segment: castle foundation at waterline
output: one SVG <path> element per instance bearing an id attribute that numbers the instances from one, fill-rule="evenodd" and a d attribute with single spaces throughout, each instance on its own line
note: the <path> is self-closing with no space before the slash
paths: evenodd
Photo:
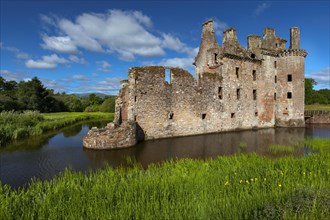
<path id="1" fill-rule="evenodd" d="M 275 35 L 275 30 L 271 28 L 265 28 L 263 37 L 251 34 L 247 39 L 247 48 L 241 46 L 238 41 L 235 29 L 231 28 L 223 32 L 222 47 L 216 41 L 211 19 L 203 24 L 201 41 L 198 54 L 195 59 L 196 74 L 195 78 L 188 72 L 183 69 L 159 66 L 135 67 L 129 69 L 128 80 L 123 80 L 121 89 L 116 101 L 115 121 L 104 129 L 92 129 L 84 139 L 84 147 L 96 149 L 128 147 L 134 145 L 140 140 L 144 140 L 211 133 L 241 129 L 264 128 L 277 126 L 284 127 L 304 127 L 304 60 L 307 55 L 306 51 L 300 48 L 300 32 L 298 28 L 294 27 L 290 29 L 290 47 L 286 48 L 286 40 Z M 105 134 L 111 132 L 111 136 Z"/>

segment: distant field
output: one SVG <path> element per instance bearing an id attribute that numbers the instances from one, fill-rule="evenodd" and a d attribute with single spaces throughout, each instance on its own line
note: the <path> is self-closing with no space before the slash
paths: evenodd
<path id="1" fill-rule="evenodd" d="M 107 120 L 112 121 L 115 113 L 91 112 L 70 112 L 50 113 L 46 113 L 42 114 L 38 112 L 34 111 L 27 111 L 20 113 L 10 111 L 8 112 L 0 112 L 0 146 L 6 142 L 12 140 L 24 138 L 31 136 L 40 135 L 45 132 L 59 129 L 64 127 L 81 121 L 90 120 Z"/>
<path id="2" fill-rule="evenodd" d="M 305 111 L 314 110 L 326 110 L 330 111 L 330 104 L 326 105 L 322 104 L 323 105 L 318 104 L 314 104 L 312 105 L 305 105 Z"/>

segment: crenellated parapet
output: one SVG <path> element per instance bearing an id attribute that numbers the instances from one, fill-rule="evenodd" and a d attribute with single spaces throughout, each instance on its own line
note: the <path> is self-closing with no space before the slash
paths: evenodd
<path id="1" fill-rule="evenodd" d="M 286 49 L 282 51 L 282 52 L 278 54 L 280 57 L 293 56 L 300 56 L 305 57 L 309 54 L 305 51 L 307 50 L 301 49 Z"/>

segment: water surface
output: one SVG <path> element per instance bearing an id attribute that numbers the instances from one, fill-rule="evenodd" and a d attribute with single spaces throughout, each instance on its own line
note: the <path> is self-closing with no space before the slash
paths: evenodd
<path id="1" fill-rule="evenodd" d="M 107 122 L 86 122 L 63 129 L 56 133 L 30 138 L 26 140 L 13 142 L 0 150 L 0 179 L 3 184 L 8 184 L 15 188 L 25 185 L 34 177 L 42 179 L 50 179 L 61 172 L 68 167 L 76 171 L 86 171 L 104 167 L 106 163 L 114 167 L 121 166 L 129 166 L 132 160 L 140 163 L 143 167 L 147 167 L 151 163 L 156 163 L 171 159 L 182 158 L 197 158 L 201 159 L 212 158 L 222 155 L 231 155 L 237 153 L 244 153 L 255 152 L 260 155 L 272 157 L 273 155 L 269 153 L 268 147 L 273 144 L 294 145 L 303 145 L 303 142 L 306 137 L 313 137 L 330 138 L 330 125 L 313 125 L 306 128 L 275 128 L 255 130 L 240 131 L 194 136 L 147 141 L 130 148 L 118 150 L 88 150 L 83 148 L 82 144 L 82 140 L 92 126 L 103 127 Z M 302 148 L 297 148 L 293 155 L 301 156 L 307 153 L 306 149 Z"/>

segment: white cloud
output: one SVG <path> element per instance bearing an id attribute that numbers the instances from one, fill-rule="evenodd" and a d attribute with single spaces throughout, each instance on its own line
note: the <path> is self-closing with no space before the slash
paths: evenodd
<path id="1" fill-rule="evenodd" d="M 111 64 L 106 61 L 96 61 L 97 67 L 98 65 L 97 71 L 102 72 L 110 72 L 110 69 L 109 69 L 111 66 Z"/>
<path id="2" fill-rule="evenodd" d="M 74 55 L 70 55 L 69 58 L 69 60 L 75 63 L 84 64 L 88 63 L 87 62 L 84 58 L 79 58 L 79 57 Z"/>
<path id="3" fill-rule="evenodd" d="M 313 78 L 317 83 L 316 87 L 320 89 L 323 88 L 325 88 L 330 89 L 330 67 L 327 67 L 315 72 L 309 73 L 311 74 L 306 74 L 306 77 L 309 78 Z"/>
<path id="4" fill-rule="evenodd" d="M 229 28 L 228 24 L 225 22 L 221 21 L 216 18 L 213 21 L 213 26 L 215 33 L 217 36 L 221 36 L 223 33 L 223 31 Z"/>
<path id="5" fill-rule="evenodd" d="M 28 60 L 25 64 L 27 68 L 44 69 L 52 69 L 56 68 L 57 65 L 53 63 L 49 63 L 39 60 L 40 61 Z"/>
<path id="6" fill-rule="evenodd" d="M 51 54 L 53 55 L 46 56 L 42 56 L 42 59 L 36 60 L 31 59 L 27 60 L 25 64 L 27 68 L 46 69 L 53 69 L 57 67 L 57 64 L 65 64 L 69 62 L 69 61 L 56 55 L 57 54 Z"/>
<path id="7" fill-rule="evenodd" d="M 103 52 L 107 51 L 114 52 L 122 59 L 127 60 L 133 60 L 137 55 L 147 57 L 164 55 L 165 53 L 162 47 L 162 43 L 163 39 L 154 35 L 148 30 L 152 25 L 151 19 L 149 17 L 138 11 L 111 10 L 104 14 L 88 13 L 81 14 L 73 21 L 66 19 L 59 19 L 57 22 L 57 27 L 62 36 L 52 36 L 44 35 L 42 47 L 56 51 L 69 53 L 76 52 L 78 47 L 91 51 L 99 52 Z"/>
<path id="8" fill-rule="evenodd" d="M 74 43 L 71 39 L 71 38 L 67 36 L 63 37 L 64 36 L 54 37 L 50 37 L 47 35 L 43 35 L 42 39 L 44 43 L 40 45 L 45 49 L 52 50 L 57 52 L 66 53 L 77 53 L 78 51 L 75 44 Z"/>
<path id="9" fill-rule="evenodd" d="M 267 2 L 269 1 L 265 2 L 264 2 L 258 5 L 254 12 L 255 15 L 259 15 L 265 11 L 265 10 L 271 6 L 271 2 Z"/>
<path id="10" fill-rule="evenodd" d="M 73 74 L 72 79 L 77 80 L 84 80 L 85 81 L 90 80 L 90 79 L 83 75 L 74 75 Z"/>
<path id="11" fill-rule="evenodd" d="M 25 79 L 26 76 L 27 78 L 27 72 L 25 72 L 17 71 L 13 72 L 9 70 L 3 69 L 4 70 L 0 70 L 0 76 L 1 76 L 8 81 L 12 81 L 12 80 L 17 82 L 21 81 Z"/>
<path id="12" fill-rule="evenodd" d="M 26 53 L 20 52 L 16 54 L 16 58 L 25 60 L 30 58 L 30 55 Z"/>
<path id="13" fill-rule="evenodd" d="M 188 70 L 190 72 L 192 72 L 194 68 L 193 64 L 192 63 L 194 62 L 194 58 L 190 57 L 186 57 L 188 58 L 173 58 L 165 59 L 161 60 L 158 64 L 162 66 L 176 67 L 180 67 L 180 68 Z"/>
<path id="14" fill-rule="evenodd" d="M 162 46 L 165 48 L 171 49 L 180 52 L 186 52 L 189 48 L 176 37 L 171 36 L 173 35 L 168 34 L 164 34 L 162 35 L 163 39 Z"/>
<path id="15" fill-rule="evenodd" d="M 17 48 L 15 47 L 11 47 L 5 46 L 3 42 L 0 42 L 0 49 L 3 50 L 11 52 L 15 54 L 16 54 L 16 58 L 21 59 L 29 59 L 30 57 L 30 55 L 21 51 Z"/>

